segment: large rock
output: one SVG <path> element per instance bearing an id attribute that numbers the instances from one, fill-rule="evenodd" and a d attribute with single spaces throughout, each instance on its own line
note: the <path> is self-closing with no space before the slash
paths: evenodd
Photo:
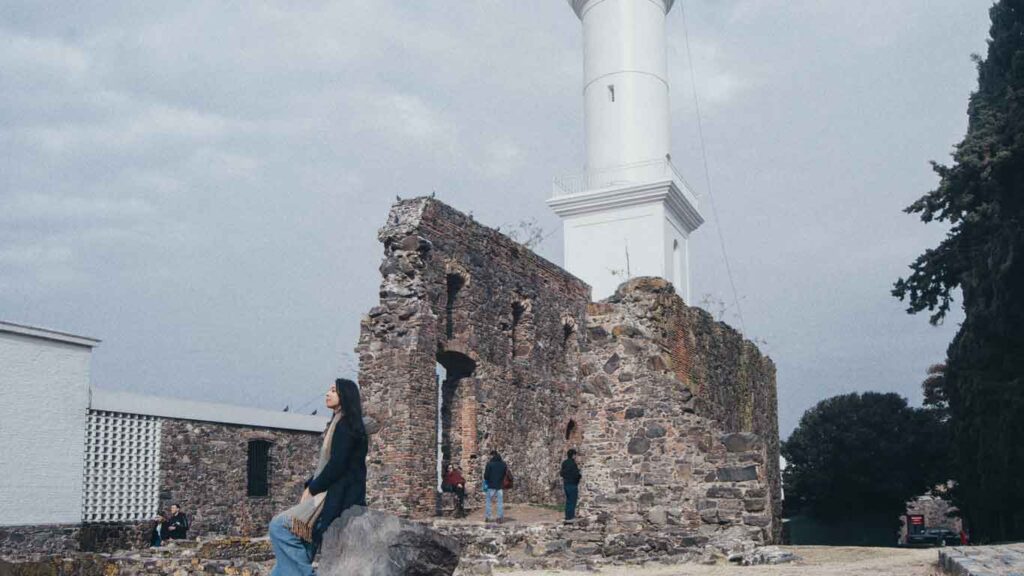
<path id="1" fill-rule="evenodd" d="M 761 441 L 758 435 L 751 433 L 730 433 L 722 436 L 721 439 L 726 448 L 730 452 L 746 452 L 755 450 L 759 448 Z"/>
<path id="2" fill-rule="evenodd" d="M 787 550 L 774 546 L 765 546 L 741 553 L 731 554 L 728 558 L 729 561 L 741 564 L 744 566 L 765 565 L 772 565 L 795 562 L 801 560 L 800 557 Z"/>
<path id="3" fill-rule="evenodd" d="M 753 465 L 739 467 L 724 467 L 717 470 L 717 480 L 724 482 L 738 482 L 758 479 L 757 467 Z"/>
<path id="4" fill-rule="evenodd" d="M 322 576 L 451 576 L 459 562 L 460 546 L 456 540 L 438 533 L 422 525 L 385 513 L 357 506 L 345 511 L 324 534 L 318 574 Z"/>

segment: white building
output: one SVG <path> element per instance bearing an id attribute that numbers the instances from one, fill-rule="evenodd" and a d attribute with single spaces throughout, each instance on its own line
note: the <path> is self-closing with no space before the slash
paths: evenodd
<path id="1" fill-rule="evenodd" d="M 99 389 L 90 386 L 91 353 L 100 340 L 46 329 L 0 321 L 0 484 L 0 533 L 24 533 L 39 550 L 10 549 L 14 540 L 0 541 L 0 553 L 68 551 L 103 539 L 109 547 L 134 547 L 157 511 L 172 502 L 182 502 L 199 533 L 262 535 L 272 514 L 288 506 L 301 491 L 301 478 L 296 480 L 294 470 L 312 470 L 327 417 L 140 395 Z M 105 528 L 136 525 L 143 531 Z M 67 526 L 79 532 L 67 539 Z"/>
<path id="2" fill-rule="evenodd" d="M 627 277 L 658 276 L 671 281 L 682 298 L 690 304 L 688 238 L 703 222 L 696 198 L 671 163 L 669 89 L 667 77 L 666 18 L 675 0 L 567 0 L 583 24 L 584 46 L 584 95 L 586 143 L 586 166 L 582 175 L 555 179 L 549 206 L 563 219 L 565 268 L 591 285 L 595 301 L 609 296 Z"/>
<path id="3" fill-rule="evenodd" d="M 100 342 L 96 339 L 0 321 L 0 497 L 0 525 L 53 524 L 79 523 L 82 519 L 85 460 L 85 434 L 89 401 L 91 350 Z"/>

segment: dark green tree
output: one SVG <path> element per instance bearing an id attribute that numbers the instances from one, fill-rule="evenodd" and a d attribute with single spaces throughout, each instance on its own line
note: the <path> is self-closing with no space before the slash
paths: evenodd
<path id="1" fill-rule="evenodd" d="M 923 405 L 939 411 L 944 419 L 948 417 L 948 393 L 946 387 L 947 382 L 945 376 L 946 367 L 944 363 L 931 365 L 927 371 L 927 376 L 922 383 L 923 401 Z"/>
<path id="2" fill-rule="evenodd" d="M 782 453 L 787 462 L 784 479 L 787 513 L 797 512 L 822 519 L 847 518 L 858 514 L 873 515 L 880 514 L 894 522 L 903 511 L 908 500 L 947 479 L 948 429 L 936 411 L 909 407 L 906 400 L 896 394 L 867 392 L 836 396 L 822 401 L 804 413 L 796 429 L 782 445 Z"/>
<path id="3" fill-rule="evenodd" d="M 958 488 L 953 495 L 975 537 L 984 540 L 1024 539 L 1024 0 L 1000 0 L 990 9 L 991 27 L 986 58 L 975 57 L 978 69 L 978 88 L 968 101 L 968 133 L 955 149 L 952 166 L 932 164 L 940 177 L 939 186 L 906 209 L 919 215 L 924 222 L 941 221 L 951 226 L 946 238 L 934 249 L 929 249 L 911 265 L 911 275 L 896 282 L 893 294 L 908 303 L 911 314 L 929 310 L 932 324 L 943 321 L 958 288 L 962 293 L 965 319 L 948 350 L 943 385 L 954 440 L 952 452 Z"/>

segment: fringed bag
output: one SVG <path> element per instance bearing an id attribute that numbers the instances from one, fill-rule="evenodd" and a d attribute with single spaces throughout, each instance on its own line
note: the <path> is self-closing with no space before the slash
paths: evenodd
<path id="1" fill-rule="evenodd" d="M 313 543 L 313 534 L 317 521 L 323 510 L 326 499 L 326 492 L 311 498 L 309 502 L 314 504 L 310 511 L 297 511 L 292 520 L 291 532 L 306 542 Z"/>

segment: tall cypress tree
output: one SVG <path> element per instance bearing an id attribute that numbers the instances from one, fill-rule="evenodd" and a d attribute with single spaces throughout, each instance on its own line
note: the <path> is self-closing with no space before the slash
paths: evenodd
<path id="1" fill-rule="evenodd" d="M 939 323 L 949 310 L 956 288 L 961 288 L 965 320 L 948 349 L 944 385 L 954 437 L 953 457 L 958 485 L 956 497 L 974 537 L 984 540 L 1024 539 L 1024 0 L 1000 0 L 990 9 L 991 27 L 986 58 L 977 58 L 978 88 L 968 102 L 968 133 L 955 149 L 952 166 L 932 164 L 941 179 L 938 187 L 910 206 L 906 212 L 919 214 L 923 221 L 947 221 L 952 229 L 938 246 L 928 250 L 911 265 L 911 275 L 895 283 L 893 294 L 909 304 L 908 312 L 931 311 L 931 323 Z"/>

